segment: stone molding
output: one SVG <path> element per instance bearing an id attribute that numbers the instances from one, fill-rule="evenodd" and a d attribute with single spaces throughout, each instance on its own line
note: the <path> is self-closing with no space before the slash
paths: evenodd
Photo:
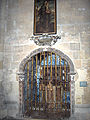
<path id="1" fill-rule="evenodd" d="M 70 58 L 61 51 L 54 48 L 48 48 L 50 47 L 46 48 L 40 48 L 33 51 L 27 56 L 25 56 L 27 57 L 23 59 L 20 64 L 19 68 L 19 72 L 21 75 L 24 71 L 24 67 L 28 60 L 29 61 L 30 61 L 32 56 L 33 56 L 41 52 L 46 51 L 52 52 L 52 51 L 56 53 L 58 55 L 65 59 L 67 62 L 68 60 L 68 62 L 70 66 L 70 73 L 74 73 L 74 67 L 73 63 Z"/>

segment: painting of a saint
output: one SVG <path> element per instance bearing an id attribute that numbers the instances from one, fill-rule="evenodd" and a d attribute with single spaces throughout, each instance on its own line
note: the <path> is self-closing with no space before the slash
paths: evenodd
<path id="1" fill-rule="evenodd" d="M 56 32 L 56 0 L 35 0 L 34 6 L 35 4 L 34 9 L 34 34 L 44 34 L 42 33 L 55 34 Z"/>

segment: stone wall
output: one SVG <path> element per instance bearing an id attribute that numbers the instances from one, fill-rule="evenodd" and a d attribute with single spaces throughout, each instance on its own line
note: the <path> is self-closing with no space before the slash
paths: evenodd
<path id="1" fill-rule="evenodd" d="M 0 118 L 4 117 L 5 116 L 11 116 L 16 117 L 18 113 L 19 107 L 19 88 L 17 79 L 18 79 L 17 75 L 16 74 L 19 70 L 19 66 L 22 60 L 34 50 L 39 48 L 43 48 L 43 46 L 39 46 L 37 45 L 32 41 L 30 41 L 30 37 L 34 34 L 33 33 L 34 1 L 32 0 L 0 0 Z M 90 52 L 90 39 L 89 41 L 90 35 L 90 9 L 89 0 L 57 0 L 57 35 L 61 35 L 61 39 L 54 45 L 50 48 L 55 48 L 61 51 L 69 57 L 72 61 L 74 65 L 76 74 L 75 77 L 75 104 L 88 105 L 90 104 L 90 67 L 90 56 L 89 58 Z M 80 87 L 80 81 L 87 81 L 87 87 Z M 44 46 L 44 48 L 46 47 L 47 48 L 49 46 Z"/>

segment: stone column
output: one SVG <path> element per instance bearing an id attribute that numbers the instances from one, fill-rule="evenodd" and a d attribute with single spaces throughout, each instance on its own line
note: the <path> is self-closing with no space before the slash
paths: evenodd
<path id="1" fill-rule="evenodd" d="M 74 77 L 76 73 L 69 73 L 70 77 L 70 82 L 71 80 L 70 85 L 71 88 L 70 91 L 71 96 L 70 94 L 71 106 L 71 113 L 70 113 L 72 117 L 74 115 L 75 107 L 75 82 Z"/>
<path id="2" fill-rule="evenodd" d="M 19 116 L 22 117 L 23 117 L 24 103 L 23 95 L 23 91 L 24 79 L 25 73 L 24 72 L 20 72 L 19 74 L 18 72 L 19 80 Z"/>

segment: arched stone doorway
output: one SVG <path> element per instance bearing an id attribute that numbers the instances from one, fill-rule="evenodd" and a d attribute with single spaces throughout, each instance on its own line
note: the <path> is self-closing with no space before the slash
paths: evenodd
<path id="1" fill-rule="evenodd" d="M 29 117 L 30 116 L 34 118 L 43 117 L 41 118 L 46 118 L 51 116 L 56 117 L 56 116 L 61 117 L 70 117 L 70 115 L 72 115 L 74 111 L 74 76 L 73 78 L 74 72 L 74 67 L 72 62 L 69 57 L 62 53 L 61 51 L 50 48 L 46 49 L 41 48 L 43 49 L 38 49 L 34 51 L 27 57 L 21 62 L 19 72 L 19 82 L 20 100 L 20 114 L 24 115 Z"/>

